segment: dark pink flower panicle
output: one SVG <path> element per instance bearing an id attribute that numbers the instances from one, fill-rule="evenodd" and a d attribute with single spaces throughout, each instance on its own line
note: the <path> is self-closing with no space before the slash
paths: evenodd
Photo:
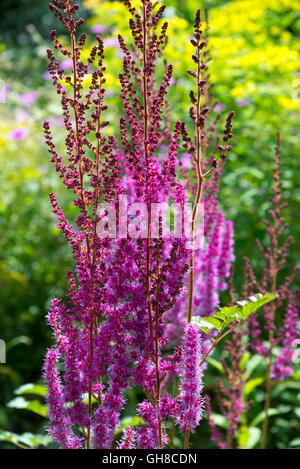
<path id="1" fill-rule="evenodd" d="M 203 403 L 202 392 L 203 386 L 202 377 L 203 373 L 200 364 L 202 355 L 201 348 L 201 339 L 199 329 L 198 327 L 188 323 L 185 330 L 183 348 L 183 353 L 181 363 L 181 386 L 180 393 L 181 413 L 178 420 L 179 420 L 180 429 L 182 432 L 193 431 L 199 423 L 203 414 Z"/>

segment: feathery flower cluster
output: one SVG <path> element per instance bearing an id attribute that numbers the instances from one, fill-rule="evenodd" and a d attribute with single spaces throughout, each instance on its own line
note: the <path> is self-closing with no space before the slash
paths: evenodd
<path id="1" fill-rule="evenodd" d="M 248 261 L 245 259 L 245 268 L 251 282 L 248 286 L 248 292 L 252 294 L 256 288 L 262 295 L 268 291 L 276 293 L 278 298 L 272 305 L 266 305 L 264 318 L 265 322 L 265 328 L 268 332 L 268 346 L 264 346 L 261 326 L 257 314 L 251 316 L 249 320 L 249 331 L 252 339 L 251 346 L 254 351 L 268 358 L 271 377 L 282 380 L 287 376 L 290 376 L 292 372 L 291 362 L 293 354 L 293 344 L 294 346 L 299 333 L 297 326 L 297 300 L 294 294 L 291 294 L 290 288 L 297 273 L 296 267 L 291 274 L 285 277 L 281 283 L 279 283 L 279 273 L 284 269 L 289 253 L 292 237 L 287 237 L 281 244 L 281 237 L 288 226 L 284 221 L 282 210 L 287 206 L 282 201 L 281 187 L 282 185 L 280 167 L 280 136 L 278 132 L 277 138 L 274 172 L 274 185 L 272 188 L 274 195 L 270 200 L 273 207 L 269 212 L 273 221 L 263 220 L 267 228 L 267 232 L 270 240 L 270 246 L 265 250 L 258 240 L 257 245 L 266 262 L 261 281 L 258 281 Z M 287 302 L 282 328 L 277 327 L 275 320 L 275 312 Z M 275 346 L 282 346 L 280 355 L 273 365 L 273 350 Z"/>
<path id="2" fill-rule="evenodd" d="M 201 340 L 199 328 L 191 324 L 187 324 L 184 339 L 184 348 L 182 357 L 181 372 L 181 377 L 180 402 L 183 409 L 179 419 L 181 432 L 186 432 L 193 431 L 198 424 L 202 416 L 203 403 L 202 396 L 202 368 L 200 365 L 202 353 L 201 352 Z"/>
<path id="3" fill-rule="evenodd" d="M 217 198 L 219 180 L 227 154 L 231 149 L 233 111 L 227 116 L 223 136 L 216 136 L 216 128 L 221 116 L 211 117 L 218 107 L 209 82 L 208 15 L 205 11 L 205 31 L 203 35 L 200 9 L 196 13 L 193 37 L 195 71 L 187 71 L 196 81 L 196 88 L 190 92 L 190 115 L 195 135 L 191 138 L 185 124 L 178 121 L 171 124 L 167 94 L 172 78 L 173 67 L 164 62 L 165 71 L 162 80 L 157 84 L 156 67 L 162 57 L 167 41 L 167 22 L 161 22 L 165 7 L 152 4 L 150 0 L 141 0 L 139 9 L 134 7 L 129 0 L 123 0 L 131 15 L 129 23 L 133 44 L 128 44 L 120 34 L 118 40 L 123 59 L 123 69 L 119 76 L 124 114 L 120 119 L 120 142 L 107 131 L 105 92 L 104 41 L 96 34 L 96 42 L 87 55 L 86 34 L 78 35 L 78 30 L 84 21 L 77 16 L 79 6 L 71 0 L 52 0 L 49 7 L 67 30 L 70 40 L 69 48 L 58 39 L 54 30 L 49 34 L 55 51 L 48 49 L 49 73 L 60 97 L 66 134 L 64 155 L 59 154 L 55 146 L 50 123 L 44 122 L 45 140 L 57 173 L 66 187 L 74 193 L 74 204 L 78 212 L 74 227 L 60 206 L 55 194 L 50 193 L 50 199 L 58 224 L 72 251 L 76 266 L 74 270 L 67 272 L 68 290 L 67 302 L 54 297 L 47 318 L 54 333 L 55 345 L 49 349 L 45 359 L 44 376 L 48 387 L 49 431 L 61 448 L 95 448 L 146 449 L 163 448 L 170 443 L 166 421 L 170 421 L 184 437 L 184 446 L 188 449 L 190 433 L 194 432 L 203 415 L 202 376 L 205 368 L 204 359 L 211 348 L 212 337 L 208 338 L 191 321 L 192 316 L 211 316 L 219 306 L 219 293 L 226 289 L 233 259 L 233 226 L 220 209 Z M 204 248 L 190 248 L 185 234 L 179 237 L 170 230 L 166 237 L 162 212 L 155 223 L 152 218 L 154 206 L 178 206 L 183 227 L 188 194 L 187 189 L 191 190 L 192 206 L 192 241 L 196 241 L 198 204 L 204 203 Z M 230 422 L 229 439 L 234 438 L 240 413 L 243 409 L 241 389 L 242 375 L 239 382 L 234 381 L 224 361 L 224 369 L 233 390 L 231 394 L 220 384 L 221 390 L 226 399 L 224 413 Z M 126 393 L 132 386 L 138 386 L 146 397 L 137 406 L 137 413 L 143 422 L 134 429 L 126 427 L 121 442 L 116 442 L 115 438 L 126 403 Z M 193 169 L 190 174 L 185 164 L 180 165 L 183 183 L 177 177 L 177 162 L 180 158 L 182 145 Z M 240 340 L 237 332 L 232 358 L 237 371 Z M 115 214 L 115 227 L 111 236 L 109 213 L 111 209 Z M 284 327 L 289 327 L 294 320 L 294 312 L 291 308 Z M 57 53 L 63 54 L 63 61 L 56 58 Z M 100 224 L 106 235 L 99 231 Z"/>
<path id="4" fill-rule="evenodd" d="M 189 370 L 189 353 L 193 352 L 195 366 L 201 359 L 198 332 L 192 345 L 188 339 L 171 353 L 167 328 L 169 311 L 173 308 L 184 285 L 190 254 L 185 238 L 163 237 L 161 217 L 156 236 L 151 236 L 156 228 L 151 223 L 151 208 L 153 203 L 177 203 L 182 209 L 187 200 L 186 190 L 176 177 L 176 163 L 183 125 L 177 121 L 172 132 L 167 116 L 162 127 L 167 91 L 172 75 L 172 66 L 167 67 L 161 84 L 156 88 L 155 71 L 156 60 L 161 56 L 166 42 L 167 22 L 159 29 L 159 21 L 165 7 L 153 12 L 154 6 L 147 0 L 141 2 L 141 15 L 125 0 L 131 14 L 130 27 L 135 45 L 133 53 L 120 35 L 119 41 L 123 54 L 123 71 L 120 75 L 121 91 L 125 114 L 120 120 L 122 149 L 114 137 L 106 134 L 107 122 L 104 118 L 105 75 L 103 40 L 96 35 L 97 44 L 91 49 L 88 59 L 84 62 L 82 52 L 85 47 L 86 35 L 82 33 L 76 42 L 78 28 L 84 23 L 75 17 L 79 6 L 70 0 L 53 0 L 48 6 L 70 34 L 70 50 L 58 40 L 55 30 L 49 34 L 54 46 L 68 61 L 67 67 L 57 60 L 52 50 L 48 49 L 49 71 L 61 101 L 66 132 L 66 155 L 59 155 L 53 141 L 50 123 L 44 122 L 45 140 L 57 172 L 64 185 L 74 193 L 74 204 L 79 211 L 75 229 L 67 219 L 54 194 L 50 194 L 51 203 L 61 229 L 73 253 L 77 268 L 67 273 L 69 293 L 66 303 L 54 298 L 48 316 L 57 344 L 47 352 L 44 375 L 48 386 L 50 433 L 62 448 L 111 448 L 126 400 L 125 393 L 131 385 L 141 386 L 147 399 L 138 405 L 138 412 L 144 423 L 135 431 L 127 428 L 119 447 L 162 448 L 167 442 L 165 419 L 177 420 L 182 428 L 193 430 L 200 420 L 201 385 L 200 370 Z M 128 203 L 141 202 L 148 207 L 148 218 L 142 220 L 137 230 L 146 231 L 147 236 L 121 235 L 121 221 L 118 225 L 119 237 L 115 239 L 98 235 L 98 224 L 104 217 L 99 211 L 101 204 L 112 204 L 118 212 L 125 195 Z M 181 373 L 184 380 L 181 395 L 168 394 L 168 383 Z M 222 228 L 221 252 L 231 245 L 230 232 Z M 195 396 L 200 408 L 195 411 L 190 407 Z M 196 385 L 187 390 L 187 380 L 193 377 Z M 85 90 L 83 83 L 87 76 L 91 78 L 89 89 Z M 165 147 L 167 152 L 163 161 L 158 156 Z M 226 267 L 219 265 L 219 269 L 226 278 Z M 194 335 L 190 325 L 188 335 Z M 162 352 L 167 346 L 169 354 Z"/>
<path id="5" fill-rule="evenodd" d="M 209 32 L 208 12 L 206 8 L 205 13 L 205 31 L 203 35 L 200 10 L 196 14 L 193 36 L 191 42 L 195 49 L 193 59 L 196 65 L 196 71 L 188 70 L 189 74 L 197 80 L 196 91 L 191 90 L 190 95 L 191 105 L 190 116 L 195 127 L 195 139 L 190 138 L 184 123 L 181 128 L 182 136 L 187 152 L 184 156 L 186 160 L 190 156 L 190 167 L 193 168 L 195 183 L 191 183 L 191 175 L 185 163 L 180 165 L 182 175 L 188 188 L 194 196 L 194 207 L 192 217 L 192 227 L 195 237 L 198 236 L 196 223 L 198 206 L 202 202 L 204 206 L 204 246 L 194 251 L 190 261 L 190 274 L 185 283 L 189 299 L 188 306 L 183 295 L 179 297 L 174 307 L 170 312 L 169 337 L 173 340 L 178 340 L 184 328 L 186 313 L 190 322 L 192 315 L 201 316 L 213 315 L 219 305 L 219 293 L 226 288 L 231 264 L 234 260 L 233 245 L 233 225 L 231 221 L 225 219 L 223 212 L 219 209 L 217 197 L 219 180 L 227 153 L 233 148 L 228 144 L 232 136 L 232 122 L 234 113 L 230 112 L 227 116 L 222 145 L 220 136 L 215 137 L 217 124 L 222 116 L 220 112 L 211 121 L 210 116 L 219 104 L 214 98 L 213 89 L 214 83 L 209 83 L 209 76 L 208 69 L 210 60 L 208 44 Z M 210 346 L 210 340 L 203 336 L 203 353 L 207 351 Z"/>
<path id="6" fill-rule="evenodd" d="M 296 352 L 296 347 L 299 342 L 299 337 L 298 324 L 299 312 L 297 300 L 297 296 L 290 293 L 289 296 L 287 307 L 282 327 L 279 331 L 279 341 L 282 345 L 279 356 L 276 359 L 272 371 L 272 379 L 284 380 L 287 377 L 291 376 L 293 371 L 292 362 Z"/>
<path id="7" fill-rule="evenodd" d="M 53 330 L 55 345 L 49 349 L 45 359 L 44 375 L 48 388 L 49 432 L 62 449 L 95 448 L 145 449 L 164 448 L 169 442 L 167 419 L 184 435 L 184 447 L 189 448 L 189 434 L 196 429 L 202 417 L 204 402 L 202 395 L 204 361 L 215 341 L 190 322 L 193 316 L 212 316 L 220 305 L 219 295 L 227 286 L 233 260 L 233 225 L 219 208 L 217 198 L 219 178 L 231 147 L 233 112 L 228 113 L 222 137 L 215 134 L 221 115 L 210 118 L 220 106 L 215 100 L 209 80 L 208 15 L 206 9 L 204 34 L 200 10 L 196 13 L 193 38 L 195 70 L 187 70 L 196 81 L 195 89 L 190 92 L 191 105 L 189 113 L 194 130 L 192 138 L 183 122 L 171 123 L 167 94 L 172 78 L 173 67 L 164 62 L 165 71 L 161 81 L 157 84 L 156 66 L 160 61 L 167 43 L 167 22 L 161 22 L 165 7 L 152 4 L 151 0 L 141 0 L 139 10 L 128 0 L 123 0 L 130 13 L 129 27 L 134 44 L 128 44 L 120 34 L 118 40 L 123 59 L 123 69 L 119 76 L 124 114 L 120 119 L 120 141 L 107 131 L 105 92 L 104 41 L 96 34 L 96 43 L 86 55 L 86 34 L 77 35 L 84 21 L 77 16 L 79 5 L 70 0 L 53 0 L 48 7 L 68 31 L 70 46 L 63 44 L 52 30 L 50 36 L 55 51 L 48 49 L 49 73 L 60 97 L 66 134 L 64 155 L 59 154 L 54 143 L 50 122 L 44 122 L 45 140 L 57 173 L 68 190 L 73 192 L 78 215 L 73 226 L 60 206 L 55 194 L 49 196 L 58 224 L 72 251 L 76 265 L 74 271 L 67 272 L 68 292 L 67 301 L 53 298 L 47 319 Z M 282 379 L 292 372 L 293 348 L 297 339 L 297 297 L 289 292 L 296 270 L 279 286 L 276 275 L 283 268 L 288 255 L 290 238 L 280 247 L 279 238 L 286 228 L 281 215 L 279 136 L 275 160 L 273 209 L 269 212 L 274 224 L 265 221 L 272 245 L 265 250 L 258 244 L 266 260 L 262 283 L 258 282 L 248 261 L 245 269 L 252 284 L 244 287 L 248 296 L 255 289 L 264 294 L 270 292 L 278 294 L 277 302 L 265 306 L 265 327 L 269 335 L 269 348 L 265 348 L 258 317 L 253 315 L 249 323 L 253 350 L 268 358 L 267 394 L 270 390 L 270 378 Z M 240 416 L 248 408 L 243 401 L 244 376 L 241 366 L 243 329 L 235 330 L 226 346 L 229 361 L 221 360 L 229 387 L 219 380 L 218 404 L 229 423 L 226 444 L 214 425 L 209 404 L 207 409 L 213 438 L 221 449 L 234 447 Z M 166 237 L 162 211 L 154 222 L 152 218 L 154 207 L 176 206 L 181 215 L 173 214 L 183 226 L 188 195 L 187 189 L 192 193 L 192 249 L 185 234 L 179 237 L 170 229 Z M 137 385 L 146 397 L 137 406 L 137 413 L 143 422 L 135 429 L 126 427 L 121 442 L 114 441 L 126 403 L 126 392 Z M 204 247 L 196 249 L 198 206 L 204 202 Z M 282 326 L 276 334 L 275 312 L 286 300 L 288 305 Z M 186 149 L 180 167 L 183 183 L 177 178 L 177 162 L 180 158 L 181 146 Z M 273 348 L 279 345 L 282 351 L 273 364 Z M 115 227 L 110 231 L 110 209 L 114 213 Z M 107 46 L 116 46 L 116 40 L 112 39 Z M 63 54 L 63 61 L 57 58 L 56 53 Z"/>

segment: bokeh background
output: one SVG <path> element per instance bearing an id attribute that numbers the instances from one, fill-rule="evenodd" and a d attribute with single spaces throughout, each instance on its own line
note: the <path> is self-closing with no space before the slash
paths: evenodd
<path id="1" fill-rule="evenodd" d="M 51 298 L 66 294 L 65 271 L 73 265 L 71 256 L 50 212 L 48 192 L 55 191 L 72 216 L 72 205 L 69 195 L 60 185 L 53 168 L 48 162 L 47 150 L 43 142 L 41 122 L 47 117 L 56 128 L 55 140 L 62 146 L 64 137 L 60 105 L 47 71 L 46 49 L 50 44 L 47 36 L 52 28 L 64 33 L 48 10 L 47 0 L 2 0 L 0 8 L 0 141 L 0 336 L 7 344 L 7 363 L 0 366 L 0 447 L 51 445 L 45 435 L 45 407 L 43 401 L 44 389 L 41 385 L 41 367 L 46 348 L 51 342 L 51 335 L 44 318 Z M 220 110 L 224 110 L 223 123 L 227 112 L 235 110 L 233 149 L 225 168 L 220 189 L 220 202 L 227 216 L 235 222 L 235 286 L 239 292 L 243 256 L 249 256 L 258 270 L 261 260 L 255 246 L 256 237 L 264 242 L 265 232 L 261 219 L 267 214 L 272 178 L 272 160 L 277 129 L 282 133 L 283 194 L 287 202 L 286 218 L 290 225 L 289 232 L 294 238 L 288 269 L 299 262 L 300 244 L 300 187 L 299 183 L 300 149 L 300 2 L 296 0 L 206 0 L 166 0 L 165 16 L 169 23 L 170 38 L 166 51 L 167 60 L 174 64 L 174 76 L 169 97 L 172 109 L 171 119 L 188 120 L 190 79 L 186 71 L 190 66 L 191 51 L 189 42 L 195 10 L 208 5 L 210 14 L 211 73 Z M 87 20 L 85 28 L 91 43 L 96 33 L 102 33 L 106 50 L 108 118 L 111 122 L 109 130 L 117 134 L 121 108 L 119 96 L 118 74 L 121 68 L 121 58 L 116 37 L 119 32 L 129 37 L 127 10 L 120 1 L 81 0 L 81 16 Z M 276 406 L 283 409 L 272 421 L 272 447 L 299 446 L 300 388 L 299 373 L 293 385 L 278 392 Z M 195 447 L 209 447 L 206 425 L 204 423 L 194 440 Z M 255 388 L 257 402 L 263 399 L 262 391 Z M 213 376 L 208 386 L 215 385 Z M 27 383 L 36 383 L 34 388 Z"/>

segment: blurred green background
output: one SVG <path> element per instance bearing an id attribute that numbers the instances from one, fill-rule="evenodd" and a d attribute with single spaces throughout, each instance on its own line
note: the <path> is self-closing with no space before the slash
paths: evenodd
<path id="1" fill-rule="evenodd" d="M 44 433 L 44 409 L 41 405 L 43 390 L 37 388 L 37 404 L 29 406 L 22 394 L 30 391 L 22 388 L 15 396 L 13 391 L 23 384 L 40 380 L 42 361 L 46 348 L 51 342 L 51 335 L 44 319 L 50 299 L 65 294 L 65 271 L 72 266 L 71 256 L 50 212 L 48 193 L 54 190 L 72 215 L 72 205 L 69 195 L 61 188 L 53 167 L 48 162 L 48 154 L 43 142 L 41 122 L 47 117 L 57 129 L 55 139 L 60 147 L 64 138 L 59 101 L 47 73 L 46 50 L 49 46 L 48 33 L 53 28 L 64 34 L 48 10 L 47 0 L 1 0 L 0 12 L 0 90 L 2 99 L 0 105 L 0 155 L 1 161 L 0 184 L 0 337 L 7 343 L 7 363 L 0 366 L 0 429 L 26 435 L 17 444 L 47 444 L 46 440 L 34 440 L 30 434 Z M 296 0 L 209 0 L 205 2 L 193 0 L 166 0 L 165 16 L 169 23 L 170 38 L 166 51 L 167 60 L 174 64 L 174 81 L 170 89 L 171 119 L 188 120 L 190 79 L 186 71 L 191 65 L 189 38 L 191 34 L 195 10 L 208 5 L 210 12 L 211 77 L 216 84 L 214 91 L 224 113 L 220 125 L 224 124 L 227 111 L 235 110 L 233 149 L 224 171 L 220 189 L 220 204 L 235 224 L 236 288 L 240 288 L 242 257 L 248 255 L 258 270 L 262 261 L 255 248 L 255 238 L 265 241 L 265 233 L 261 218 L 267 215 L 272 179 L 272 168 L 276 131 L 281 130 L 282 148 L 283 194 L 289 205 L 285 212 L 294 240 L 287 270 L 299 262 L 300 244 L 300 187 L 299 183 L 300 117 L 300 1 Z M 120 111 L 118 76 L 122 64 L 116 38 L 118 31 L 128 38 L 128 14 L 122 3 L 117 1 L 87 0 L 81 3 L 81 14 L 87 21 L 85 28 L 91 43 L 96 32 L 102 33 L 106 50 L 108 118 L 111 122 L 109 131 L 117 133 Z M 300 386 L 296 385 L 287 390 L 287 397 L 298 410 L 298 416 L 287 410 L 274 419 L 272 445 L 285 448 L 296 438 L 300 412 Z M 194 439 L 196 446 L 208 447 L 206 425 Z M 256 401 L 263 402 L 263 390 L 257 389 Z M 278 395 L 278 406 L 286 404 L 283 392 Z M 0 440 L 9 440 L 8 433 L 1 432 Z M 8 442 L 2 442 L 3 447 L 12 447 Z"/>

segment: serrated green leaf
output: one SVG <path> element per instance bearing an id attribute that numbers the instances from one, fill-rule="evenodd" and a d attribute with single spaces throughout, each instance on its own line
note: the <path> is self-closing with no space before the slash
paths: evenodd
<path id="1" fill-rule="evenodd" d="M 202 319 L 202 323 L 207 324 L 207 323 L 211 325 L 217 329 L 218 331 L 221 330 L 222 326 L 222 324 L 219 320 L 212 316 L 213 317 L 203 317 Z"/>
<path id="2" fill-rule="evenodd" d="M 252 300 L 242 307 L 238 312 L 239 316 L 243 319 L 247 319 L 250 314 L 252 314 L 258 310 L 259 308 L 272 301 L 276 298 L 275 294 L 270 293 L 265 295 L 264 295 L 254 300 L 257 297 L 252 297 L 251 296 Z"/>
<path id="3" fill-rule="evenodd" d="M 222 330 L 224 330 L 227 326 L 233 322 L 238 320 L 239 319 L 235 317 L 235 315 L 232 317 L 230 317 L 226 319 L 222 325 Z"/>
<path id="4" fill-rule="evenodd" d="M 208 335 L 209 335 L 209 331 L 214 328 L 214 326 L 210 324 L 203 322 L 203 318 L 202 318 L 198 316 L 193 316 L 191 322 L 193 324 L 200 328 L 202 331 Z"/>
<path id="5" fill-rule="evenodd" d="M 231 316 L 237 313 L 239 309 L 239 307 L 235 305 L 230 307 L 223 307 L 218 309 L 227 317 Z"/>
<path id="6" fill-rule="evenodd" d="M 226 319 L 226 315 L 220 311 L 218 311 L 214 313 L 214 317 L 215 317 L 224 321 Z"/>

